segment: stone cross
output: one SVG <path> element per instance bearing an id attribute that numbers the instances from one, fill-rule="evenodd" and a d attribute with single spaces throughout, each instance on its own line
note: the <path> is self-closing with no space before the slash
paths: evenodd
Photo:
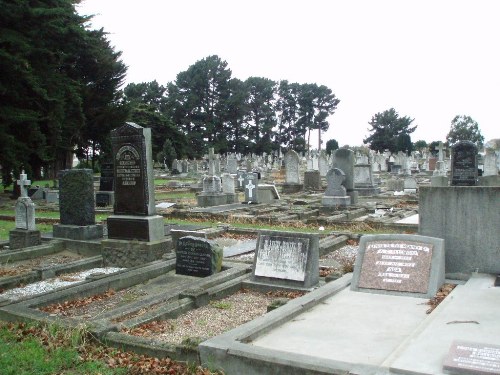
<path id="1" fill-rule="evenodd" d="M 439 150 L 438 156 L 438 160 L 440 161 L 444 161 L 443 148 L 443 143 L 440 141 L 438 145 L 438 152 Z"/>
<path id="2" fill-rule="evenodd" d="M 252 198 L 253 197 L 253 193 L 252 192 L 255 187 L 256 186 L 252 183 L 251 179 L 246 186 L 245 188 L 249 191 L 249 195 L 248 193 L 249 198 Z"/>
<path id="3" fill-rule="evenodd" d="M 21 179 L 17 180 L 17 185 L 21 186 L 20 187 L 21 198 L 22 197 L 28 197 L 27 190 L 27 186 L 31 185 L 31 180 L 29 180 L 28 181 L 27 176 L 23 170 L 21 174 L 20 173 L 20 178 Z"/>
<path id="4" fill-rule="evenodd" d="M 244 180 L 243 175 L 240 175 L 238 179 L 237 179 L 239 183 L 240 188 L 242 185 L 243 187 L 243 182 Z"/>

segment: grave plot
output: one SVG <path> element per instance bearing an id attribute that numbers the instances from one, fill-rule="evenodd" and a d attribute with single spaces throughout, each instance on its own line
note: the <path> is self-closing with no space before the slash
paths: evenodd
<path id="1" fill-rule="evenodd" d="M 12 294 L 6 293 L 10 290 L 17 287 L 24 286 L 59 276 L 62 276 L 79 271 L 90 270 L 98 267 L 102 267 L 102 256 L 85 256 L 65 249 L 62 243 L 58 241 L 53 241 L 49 244 L 13 251 L 0 252 L 0 298 L 4 304 L 10 302 Z M 41 291 L 47 288 L 41 287 Z M 35 294 L 36 288 L 32 289 Z M 22 291 L 18 296 L 22 296 Z M 26 293 L 26 297 L 31 294 Z"/>
<path id="2" fill-rule="evenodd" d="M 219 274 L 191 281 L 190 289 L 180 294 L 180 299 L 158 308 L 155 306 L 141 314 L 134 314 L 115 318 L 112 322 L 120 327 L 119 332 L 109 332 L 105 334 L 105 340 L 114 345 L 137 351 L 147 351 L 151 354 L 158 353 L 182 360 L 197 360 L 198 356 L 197 347 L 198 343 L 265 314 L 267 311 L 285 304 L 290 300 L 303 295 L 319 285 L 319 275 L 317 262 L 318 248 L 318 235 L 266 231 L 259 234 L 256 261 L 252 275 L 245 275 L 222 283 L 206 282 L 208 278 Z M 187 249 L 181 249 L 186 245 L 200 252 L 200 248 L 213 241 L 192 237 L 184 237 L 179 240 L 178 246 L 184 259 L 177 259 L 177 271 L 181 261 L 182 265 L 188 257 L 196 265 L 199 259 L 193 259 L 193 254 L 186 254 Z M 271 245 L 279 257 L 268 257 Z"/>
<path id="3" fill-rule="evenodd" d="M 294 374 L 315 373 L 326 373 L 389 374 L 389 367 L 399 352 L 399 348 L 410 344 L 414 336 L 422 333 L 419 327 L 433 321 L 433 315 L 438 314 L 444 309 L 441 305 L 430 314 L 426 314 L 429 307 L 425 299 L 440 293 L 448 294 L 450 290 L 437 291 L 444 281 L 444 264 L 443 241 L 424 236 L 400 235 L 374 235 L 361 237 L 354 273 L 348 274 L 313 291 L 258 319 L 201 343 L 199 347 L 202 363 L 210 363 L 229 373 L 235 372 L 253 374 L 270 371 Z M 409 355 L 408 360 L 417 361 Z"/>

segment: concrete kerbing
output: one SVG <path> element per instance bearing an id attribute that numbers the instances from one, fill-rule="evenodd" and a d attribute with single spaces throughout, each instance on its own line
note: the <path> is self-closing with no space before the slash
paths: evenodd
<path id="1" fill-rule="evenodd" d="M 285 305 L 226 333 L 203 342 L 199 346 L 201 363 L 206 366 L 221 368 L 229 374 L 236 374 L 240 373 L 249 374 L 276 373 L 297 374 L 333 374 L 332 369 L 344 366 L 334 361 L 330 361 L 271 350 L 256 347 L 251 345 L 252 340 L 291 319 L 308 309 L 320 303 L 325 299 L 347 287 L 351 282 L 352 274 L 348 274 L 335 281 L 329 283 L 299 298 L 290 301 Z M 285 358 L 287 360 L 277 362 L 277 357 Z M 337 374 L 348 374 L 347 367 L 345 372 L 341 371 Z M 259 364 L 251 359 L 259 358 Z"/>

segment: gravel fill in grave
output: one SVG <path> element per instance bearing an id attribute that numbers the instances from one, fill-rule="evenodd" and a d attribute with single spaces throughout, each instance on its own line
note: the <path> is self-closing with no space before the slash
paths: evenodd
<path id="1" fill-rule="evenodd" d="M 190 311 L 182 315 L 175 319 L 169 319 L 162 321 L 155 321 L 141 325 L 135 328 L 129 329 L 124 329 L 123 332 L 136 336 L 147 337 L 155 337 L 156 340 L 173 344 L 179 344 L 187 342 L 198 342 L 220 334 L 267 313 L 267 307 L 276 297 L 253 291 L 247 290 L 242 290 L 228 297 L 216 301 L 212 301 L 207 305 Z"/>
<path id="2" fill-rule="evenodd" d="M 35 295 L 51 291 L 56 289 L 74 284 L 85 280 L 89 275 L 97 273 L 104 274 L 111 274 L 123 270 L 123 268 L 109 267 L 104 268 L 96 268 L 75 273 L 68 274 L 54 278 L 30 284 L 26 286 L 8 290 L 0 294 L 4 298 L 12 300 L 17 300 L 21 298 Z"/>

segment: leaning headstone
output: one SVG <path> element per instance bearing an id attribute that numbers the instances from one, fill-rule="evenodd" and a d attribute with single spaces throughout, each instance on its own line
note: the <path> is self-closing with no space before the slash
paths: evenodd
<path id="1" fill-rule="evenodd" d="M 462 141 L 452 146 L 451 179 L 451 186 L 473 186 L 477 185 L 478 173 L 478 156 L 477 158 L 478 151 L 477 147 L 473 142 L 467 141 Z"/>
<path id="2" fill-rule="evenodd" d="M 39 245 L 41 242 L 41 236 L 40 231 L 36 229 L 35 220 L 35 206 L 31 199 L 28 197 L 27 188 L 31 183 L 31 181 L 27 179 L 27 176 L 23 170 L 17 183 L 20 189 L 20 196 L 17 200 L 15 207 L 15 228 L 9 232 L 9 249 L 17 249 L 26 247 Z"/>
<path id="3" fill-rule="evenodd" d="M 288 287 L 309 289 L 316 286 L 319 281 L 319 236 L 315 234 L 289 232 L 267 231 L 259 232 L 253 269 L 252 282 L 263 284 L 283 286 Z"/>
<path id="4" fill-rule="evenodd" d="M 356 260 L 351 290 L 382 294 L 406 295 L 425 298 L 432 298 L 443 284 L 445 277 L 445 266 L 444 239 L 416 235 L 390 234 L 361 236 L 358 253 Z"/>
<path id="5" fill-rule="evenodd" d="M 346 179 L 346 177 L 343 171 L 337 168 L 333 168 L 328 171 L 326 178 L 327 178 L 327 189 L 322 199 L 322 205 L 330 207 L 335 206 L 349 206 L 351 203 L 351 197 L 346 195 L 346 189 L 343 185 Z"/>
<path id="6" fill-rule="evenodd" d="M 220 271 L 222 267 L 223 249 L 218 245 L 216 243 L 206 239 L 189 236 L 178 238 L 176 249 L 176 274 L 186 275 L 198 277 L 204 277 L 209 276 Z"/>
<path id="7" fill-rule="evenodd" d="M 107 218 L 108 238 L 102 242 L 102 249 L 105 266 L 120 266 L 128 267 L 141 264 L 161 258 L 168 250 L 168 242 L 164 235 L 164 224 L 162 216 L 156 215 L 154 189 L 151 136 L 151 129 L 142 127 L 134 123 L 127 122 L 121 127 L 114 129 L 111 133 L 111 137 L 114 160 L 115 194 L 114 214 Z"/>
<path id="8" fill-rule="evenodd" d="M 94 188 L 93 173 L 91 169 L 71 169 L 59 171 L 59 198 L 60 224 L 53 225 L 53 236 L 59 238 L 64 238 L 74 240 L 85 240 L 101 238 L 103 235 L 103 228 L 101 224 L 96 224 L 95 219 L 95 207 Z"/>

